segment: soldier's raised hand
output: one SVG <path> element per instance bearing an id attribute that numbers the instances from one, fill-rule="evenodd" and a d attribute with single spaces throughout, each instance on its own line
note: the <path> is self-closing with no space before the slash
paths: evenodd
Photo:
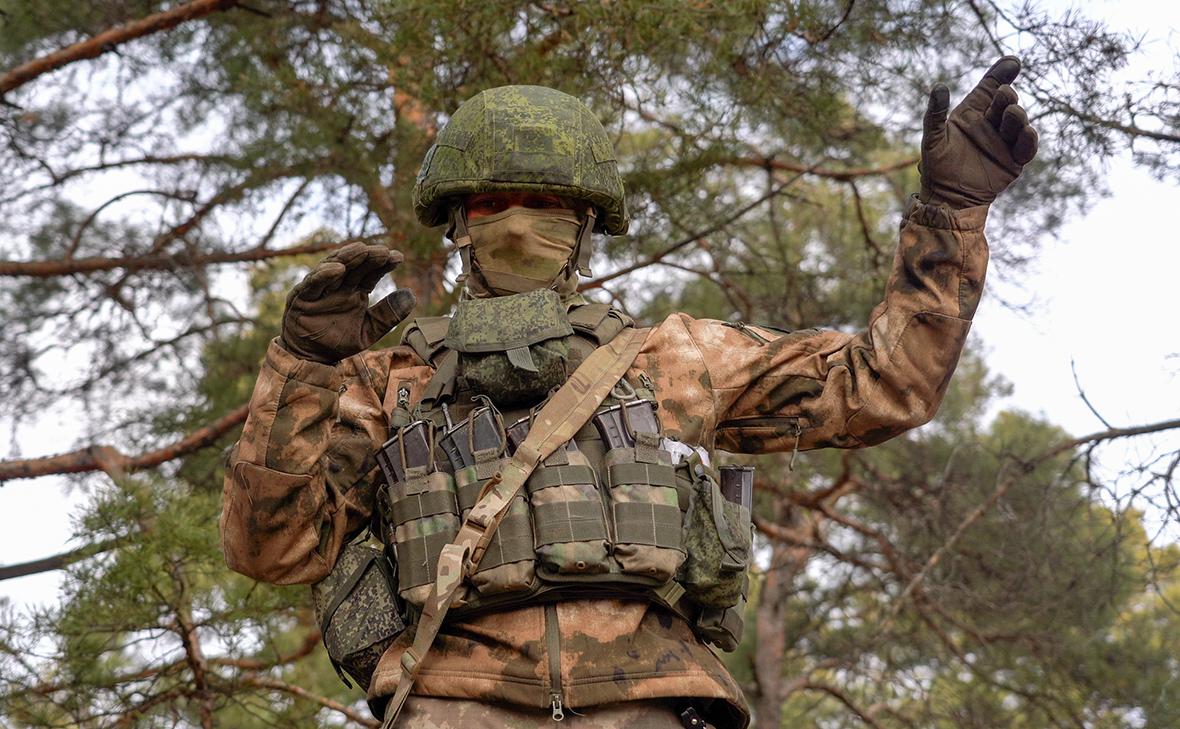
<path id="1" fill-rule="evenodd" d="M 1039 139 L 1011 86 L 1021 68 L 1020 60 L 1012 56 L 1003 56 L 989 69 L 979 83 L 948 116 L 950 90 L 940 83 L 932 89 L 924 119 L 920 168 L 921 178 L 920 200 L 934 204 L 946 204 L 955 209 L 989 204 L 1018 177 L 1024 167 L 1036 154 Z"/>
<path id="2" fill-rule="evenodd" d="M 300 358 L 330 364 L 367 349 L 401 322 L 414 307 L 415 297 L 410 290 L 398 289 L 371 307 L 368 303 L 369 295 L 380 279 L 402 262 L 403 255 L 384 246 L 353 243 L 341 248 L 325 258 L 289 292 L 283 317 L 281 338 L 284 347 Z"/>

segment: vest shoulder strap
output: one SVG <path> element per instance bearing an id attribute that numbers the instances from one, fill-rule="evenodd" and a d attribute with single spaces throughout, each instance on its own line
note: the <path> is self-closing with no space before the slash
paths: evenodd
<path id="1" fill-rule="evenodd" d="M 409 346 L 425 362 L 434 367 L 438 368 L 438 360 L 444 348 L 443 344 L 449 327 L 451 316 L 438 316 L 436 317 L 420 317 L 413 320 L 402 335 L 402 344 Z"/>
<path id="2" fill-rule="evenodd" d="M 589 303 L 572 308 L 568 313 L 570 323 L 574 331 L 591 339 L 598 347 L 607 344 L 625 328 L 634 326 L 634 320 L 622 312 L 605 303 Z"/>

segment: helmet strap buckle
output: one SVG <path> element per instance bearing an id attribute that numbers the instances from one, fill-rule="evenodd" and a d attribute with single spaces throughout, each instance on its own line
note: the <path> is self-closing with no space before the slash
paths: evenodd
<path id="1" fill-rule="evenodd" d="M 457 283 L 463 284 L 472 272 L 471 238 L 468 230 L 465 211 L 462 203 L 452 206 L 448 235 L 454 242 L 460 254 L 462 266 L 462 272 L 457 279 Z"/>
<path id="2" fill-rule="evenodd" d="M 591 241 L 591 237 L 595 224 L 597 215 L 593 206 L 587 206 L 585 217 L 578 235 L 576 249 L 572 257 L 576 262 L 576 269 L 578 274 L 585 277 L 591 276 L 590 261 L 593 249 Z"/>

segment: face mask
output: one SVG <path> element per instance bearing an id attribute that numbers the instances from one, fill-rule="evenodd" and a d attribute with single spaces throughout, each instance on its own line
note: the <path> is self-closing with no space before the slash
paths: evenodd
<path id="1" fill-rule="evenodd" d="M 576 276 L 572 275 L 570 259 L 576 246 L 581 224 L 573 210 L 554 210 L 514 207 L 503 212 L 469 221 L 466 226 L 471 240 L 472 268 L 494 295 L 507 295 L 552 287 L 559 290 L 576 284 Z"/>

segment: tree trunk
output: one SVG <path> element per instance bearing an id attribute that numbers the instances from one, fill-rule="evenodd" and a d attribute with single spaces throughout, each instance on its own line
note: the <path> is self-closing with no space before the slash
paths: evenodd
<path id="1" fill-rule="evenodd" d="M 805 567 L 812 553 L 810 549 L 773 541 L 770 564 L 763 582 L 755 615 L 756 634 L 757 638 L 754 656 L 754 671 L 759 691 L 754 703 L 755 729 L 777 729 L 781 726 L 782 703 L 785 698 L 783 690 L 783 669 L 790 638 L 787 634 L 788 600 L 793 593 L 794 580 Z M 785 501 L 776 505 L 775 522 L 792 527 L 799 521 Z"/>

